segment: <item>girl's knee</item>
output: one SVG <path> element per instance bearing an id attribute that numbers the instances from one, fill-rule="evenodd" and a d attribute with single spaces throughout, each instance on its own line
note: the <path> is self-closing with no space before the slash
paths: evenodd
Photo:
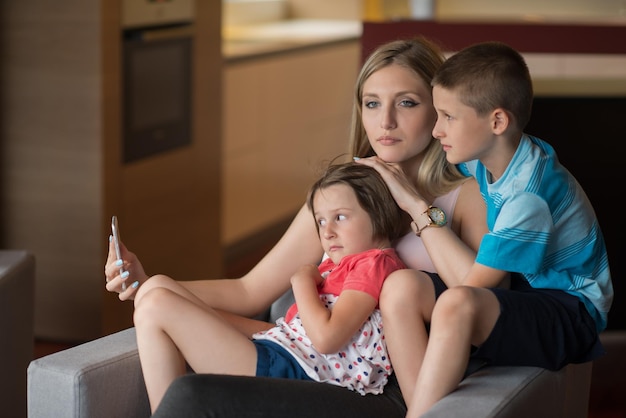
<path id="1" fill-rule="evenodd" d="M 434 303 L 435 296 L 433 284 L 428 275 L 419 271 L 408 269 L 393 271 L 385 281 L 381 290 L 379 305 L 383 314 L 393 312 L 399 309 L 412 309 L 416 310 L 425 305 Z"/>

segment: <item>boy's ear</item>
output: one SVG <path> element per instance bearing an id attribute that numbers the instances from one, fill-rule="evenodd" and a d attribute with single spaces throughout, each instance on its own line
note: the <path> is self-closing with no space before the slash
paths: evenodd
<path id="1" fill-rule="evenodd" d="M 492 132 L 496 135 L 500 135 L 504 133 L 511 121 L 508 113 L 504 109 L 498 108 L 492 112 L 491 125 Z"/>

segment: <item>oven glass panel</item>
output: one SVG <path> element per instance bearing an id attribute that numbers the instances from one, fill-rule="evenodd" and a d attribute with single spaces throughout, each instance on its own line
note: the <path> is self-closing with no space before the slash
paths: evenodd
<path id="1" fill-rule="evenodd" d="M 191 76 L 191 38 L 178 38 L 145 41 L 141 39 L 126 40 L 124 48 L 124 109 L 123 162 L 129 162 L 191 144 L 190 88 Z"/>

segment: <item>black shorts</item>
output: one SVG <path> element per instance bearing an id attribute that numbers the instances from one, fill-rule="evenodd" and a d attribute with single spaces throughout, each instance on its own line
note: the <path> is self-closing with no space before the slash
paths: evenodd
<path id="1" fill-rule="evenodd" d="M 421 271 L 426 274 L 430 277 L 435 289 L 435 296 L 436 300 L 446 289 L 447 291 L 447 287 L 443 280 L 442 280 L 438 274 L 424 271 Z"/>
<path id="2" fill-rule="evenodd" d="M 497 288 L 491 289 L 500 302 L 500 315 L 489 337 L 481 346 L 474 349 L 471 358 L 480 359 L 491 365 L 537 366 L 551 370 L 558 370 L 570 363 L 581 363 L 593 360 L 604 354 L 604 350 L 599 340 L 594 321 L 582 302 L 576 297 L 560 290 L 544 289 L 534 289 L 520 275 L 511 275 L 511 290 Z"/>

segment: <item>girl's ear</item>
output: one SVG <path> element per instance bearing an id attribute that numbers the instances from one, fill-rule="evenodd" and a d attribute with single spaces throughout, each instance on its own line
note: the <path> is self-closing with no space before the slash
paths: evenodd
<path id="1" fill-rule="evenodd" d="M 511 122 L 509 114 L 503 109 L 497 108 L 492 112 L 491 125 L 492 132 L 496 135 L 501 135 L 508 127 Z"/>

